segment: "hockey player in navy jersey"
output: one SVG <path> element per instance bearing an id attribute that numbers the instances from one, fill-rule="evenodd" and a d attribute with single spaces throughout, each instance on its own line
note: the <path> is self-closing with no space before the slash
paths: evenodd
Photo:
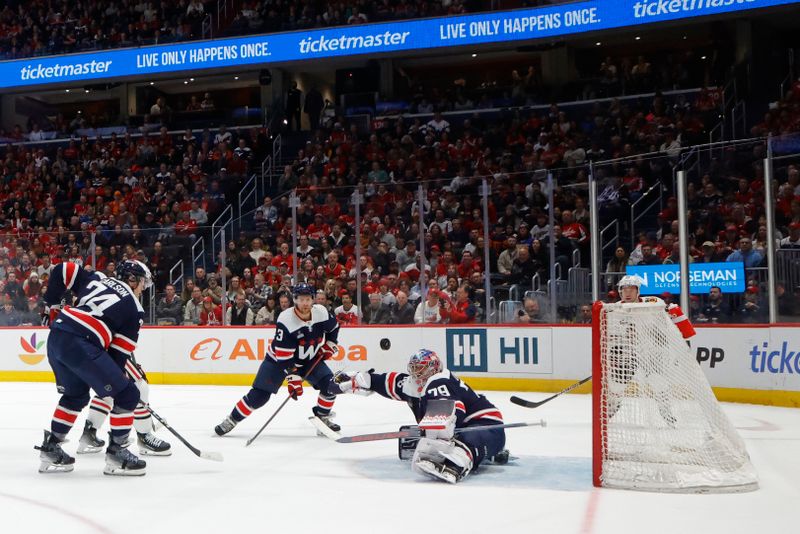
<path id="1" fill-rule="evenodd" d="M 144 475 L 146 464 L 126 448 L 134 417 L 134 411 L 140 399 L 139 389 L 124 371 L 125 366 L 136 347 L 144 312 L 139 300 L 141 293 L 153 283 L 149 269 L 142 262 L 125 260 L 119 264 L 114 279 L 88 271 L 73 263 L 67 262 L 56 265 L 51 273 L 44 299 L 48 306 L 57 306 L 68 289 L 76 295 L 76 306 L 64 306 L 50 324 L 47 348 L 48 360 L 54 372 L 58 391 L 62 394 L 52 418 L 50 431 L 45 430 L 43 443 L 40 447 L 40 473 L 73 471 L 75 460 L 62 449 L 61 445 L 81 410 L 90 402 L 89 390 L 93 389 L 97 394 L 113 398 L 114 404 L 110 419 L 110 429 L 104 473 L 111 475 Z"/>
<path id="2" fill-rule="evenodd" d="M 284 380 L 288 381 L 289 394 L 296 400 L 303 392 L 303 375 L 312 369 L 305 379 L 320 393 L 313 414 L 336 433 L 341 429 L 331 419 L 331 411 L 336 395 L 343 392 L 333 378 L 333 373 L 322 360 L 312 368 L 316 357 L 328 359 L 338 352 L 338 340 L 339 326 L 337 320 L 324 306 L 313 303 L 316 291 L 309 284 L 299 283 L 293 289 L 294 306 L 282 311 L 277 318 L 274 338 L 267 348 L 266 355 L 259 368 L 250 391 L 236 404 L 231 412 L 214 430 L 217 435 L 222 436 L 228 433 L 255 410 L 265 405 L 269 398 L 278 391 Z"/>
<path id="3" fill-rule="evenodd" d="M 455 429 L 463 427 L 504 424 L 501 412 L 482 395 L 478 394 L 451 372 L 445 369 L 437 354 L 431 350 L 421 349 L 411 356 L 408 366 L 408 374 L 395 372 L 386 373 L 360 372 L 352 374 L 349 381 L 344 381 L 339 385 L 343 391 L 363 394 L 372 391 L 391 399 L 407 402 L 424 435 L 418 442 L 412 460 L 412 468 L 417 472 L 452 483 L 458 482 L 483 462 L 502 453 L 507 457 L 508 452 L 504 451 L 505 433 L 503 428 L 481 430 L 455 435 Z M 448 400 L 453 402 L 438 405 L 448 406 L 447 413 L 432 413 L 428 406 L 438 400 Z"/>

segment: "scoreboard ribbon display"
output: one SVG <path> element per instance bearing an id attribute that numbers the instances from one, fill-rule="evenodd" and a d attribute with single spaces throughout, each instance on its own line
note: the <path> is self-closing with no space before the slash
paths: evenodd
<path id="1" fill-rule="evenodd" d="M 727 13 L 792 4 L 798 0 L 586 0 L 552 6 L 460 16 L 350 26 L 174 44 L 29 58 L 0 62 L 0 89 L 35 86 L 58 83 L 113 79 L 165 73 L 195 72 L 205 69 L 258 65 L 355 55 L 391 53 L 469 45 L 523 41 Z"/>

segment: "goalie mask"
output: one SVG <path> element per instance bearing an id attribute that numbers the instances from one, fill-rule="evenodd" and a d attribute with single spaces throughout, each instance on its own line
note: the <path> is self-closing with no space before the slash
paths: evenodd
<path id="1" fill-rule="evenodd" d="M 442 371 L 442 364 L 437 354 L 433 351 L 425 349 L 421 349 L 412 355 L 408 364 L 408 372 L 419 388 L 423 387 L 430 377 Z"/>

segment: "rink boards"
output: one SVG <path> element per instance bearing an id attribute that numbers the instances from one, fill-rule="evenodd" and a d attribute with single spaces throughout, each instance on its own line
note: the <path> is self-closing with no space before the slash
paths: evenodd
<path id="1" fill-rule="evenodd" d="M 448 368 L 465 378 L 473 387 L 492 390 L 537 391 L 557 391 L 591 374 L 591 329 L 587 326 L 519 326 L 420 327 L 411 326 L 350 327 L 341 329 L 339 354 L 328 364 L 334 369 L 366 370 L 372 368 L 378 371 L 404 370 L 409 354 L 422 347 L 434 350 L 447 361 Z M 691 352 L 703 369 L 720 400 L 787 406 L 800 406 L 800 325 L 763 326 L 719 326 L 697 327 L 698 334 L 691 342 Z M 152 383 L 187 384 L 249 385 L 265 353 L 274 329 L 258 327 L 144 327 L 135 355 Z M 46 356 L 48 330 L 44 328 L 0 328 L 0 345 L 7 348 L 0 361 L 0 381 L 53 381 Z M 589 383 L 578 392 L 590 392 Z"/>

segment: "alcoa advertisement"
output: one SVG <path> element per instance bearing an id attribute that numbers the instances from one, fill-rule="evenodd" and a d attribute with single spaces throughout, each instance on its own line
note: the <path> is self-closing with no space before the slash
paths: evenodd
<path id="1" fill-rule="evenodd" d="M 405 370 L 409 354 L 423 347 L 436 351 L 451 369 L 476 388 L 523 391 L 557 391 L 591 374 L 591 328 L 584 326 L 542 326 L 533 327 L 483 326 L 451 328 L 410 326 L 350 327 L 341 329 L 339 352 L 328 363 L 332 369 L 365 370 L 372 368 L 378 371 Z M 704 371 L 720 400 L 800 407 L 800 326 L 697 326 L 698 335 L 691 340 L 691 354 Z M 249 385 L 271 341 L 272 328 L 196 327 L 144 327 L 135 355 L 152 383 L 189 384 Z M 47 328 L 1 328 L 0 345 L 11 348 L 0 358 L 0 381 L 53 381 L 46 357 Z M 588 384 L 578 391 L 589 392 Z"/>

